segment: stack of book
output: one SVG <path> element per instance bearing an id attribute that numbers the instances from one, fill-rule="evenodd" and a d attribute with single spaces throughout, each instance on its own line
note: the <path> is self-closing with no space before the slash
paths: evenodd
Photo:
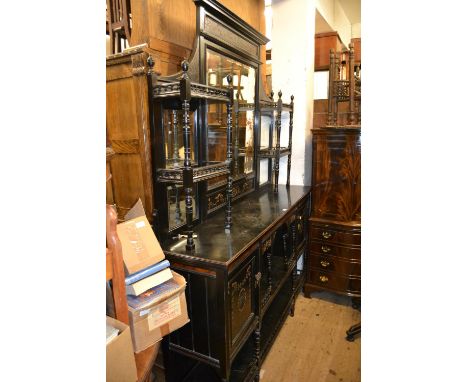
<path id="1" fill-rule="evenodd" d="M 138 296 L 145 292 L 158 286 L 172 279 L 173 277 L 172 273 L 169 267 L 170 265 L 169 260 L 164 260 L 125 277 L 126 292 L 128 296 Z"/>

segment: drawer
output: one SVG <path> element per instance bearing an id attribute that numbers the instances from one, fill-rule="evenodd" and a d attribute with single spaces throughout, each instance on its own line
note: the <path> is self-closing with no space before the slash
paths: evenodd
<path id="1" fill-rule="evenodd" d="M 310 255 L 309 260 L 309 268 L 315 268 L 321 270 L 329 271 L 334 273 L 338 273 L 344 276 L 349 276 L 360 277 L 361 273 L 361 266 L 360 262 L 352 262 L 330 256 L 320 255 Z"/>
<path id="2" fill-rule="evenodd" d="M 325 225 L 324 226 L 320 226 L 310 225 L 310 239 L 315 240 L 321 240 L 322 242 L 352 245 L 361 245 L 361 236 L 360 231 L 345 231 L 334 229 Z"/>
<path id="3" fill-rule="evenodd" d="M 309 244 L 310 251 L 311 255 L 326 255 L 334 257 L 338 257 L 350 260 L 356 260 L 360 261 L 361 257 L 361 251 L 360 247 L 347 247 L 341 246 L 334 244 L 326 243 L 322 241 L 317 241 L 311 240 Z"/>
<path id="4" fill-rule="evenodd" d="M 348 277 L 321 270 L 309 269 L 308 272 L 308 282 L 320 287 L 328 289 L 332 291 L 341 292 L 352 294 L 360 294 L 361 288 L 361 281 L 360 277 Z"/>

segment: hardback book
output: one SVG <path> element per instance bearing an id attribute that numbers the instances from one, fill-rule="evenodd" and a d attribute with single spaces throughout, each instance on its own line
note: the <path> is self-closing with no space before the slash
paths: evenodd
<path id="1" fill-rule="evenodd" d="M 165 282 L 173 278 L 170 268 L 166 268 L 154 274 L 132 284 L 126 286 L 126 291 L 127 295 L 137 296 L 148 290 Z"/>
<path id="2" fill-rule="evenodd" d="M 179 284 L 172 278 L 164 283 L 152 288 L 141 294 L 137 296 L 127 295 L 127 302 L 130 307 L 134 309 L 139 309 L 151 304 L 157 300 L 161 299 L 165 295 L 179 288 Z"/>
<path id="3" fill-rule="evenodd" d="M 169 268 L 170 264 L 168 260 L 164 260 L 159 262 L 141 270 L 126 277 L 125 280 L 125 285 L 127 286 L 132 284 L 154 274 L 163 270 L 164 269 Z"/>

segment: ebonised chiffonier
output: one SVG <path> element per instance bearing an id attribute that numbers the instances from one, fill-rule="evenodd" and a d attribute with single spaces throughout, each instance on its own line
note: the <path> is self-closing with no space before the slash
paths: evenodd
<path id="1" fill-rule="evenodd" d="M 360 297 L 361 284 L 361 222 L 360 174 L 361 158 L 360 127 L 326 127 L 313 130 L 312 193 L 312 201 L 311 216 L 309 220 L 309 255 L 304 290 L 305 296 L 310 296 L 310 292 L 314 290 L 326 290 L 347 295 L 353 297 Z"/>
<path id="2" fill-rule="evenodd" d="M 221 229 L 224 223 L 224 212 L 219 211 L 204 223 L 194 228 L 195 251 L 186 251 L 185 239 L 174 238 L 162 242 L 163 250 L 173 269 L 184 276 L 188 282 L 186 294 L 190 323 L 168 336 L 164 342 L 167 370 L 166 378 L 170 381 L 231 381 L 258 381 L 260 366 L 288 314 L 294 315 L 294 302 L 304 283 L 303 266 L 307 250 L 307 220 L 309 215 L 310 199 L 309 187 L 279 185 L 277 194 L 268 186 L 246 196 L 234 206 L 239 213 L 233 214 L 233 224 L 230 234 Z"/>

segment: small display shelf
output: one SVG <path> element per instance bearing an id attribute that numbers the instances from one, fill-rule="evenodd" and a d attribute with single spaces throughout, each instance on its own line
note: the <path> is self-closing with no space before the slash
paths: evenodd
<path id="1" fill-rule="evenodd" d="M 166 232 L 170 231 L 171 220 L 180 226 L 185 226 L 186 246 L 187 250 L 194 250 L 195 246 L 193 238 L 193 217 L 194 213 L 193 198 L 193 191 L 197 183 L 223 176 L 227 176 L 226 189 L 226 202 L 225 229 L 229 230 L 232 226 L 231 205 L 233 191 L 232 184 L 232 110 L 233 98 L 232 75 L 226 75 L 227 88 L 220 88 L 191 82 L 188 74 L 189 66 L 187 60 L 181 63 L 182 73 L 178 77 L 162 79 L 157 79 L 157 84 L 153 86 L 151 94 L 157 118 L 153 121 L 152 132 L 153 137 L 159 137 L 160 149 L 153 151 L 165 154 L 154 158 L 156 187 L 161 191 L 167 186 L 166 199 L 159 201 L 159 211 L 167 211 L 167 219 L 159 219 L 167 224 L 163 224 Z M 209 102 L 226 104 L 226 128 L 224 132 L 227 140 L 225 161 L 197 161 L 193 154 L 192 145 L 195 152 L 199 143 L 197 134 L 192 131 L 190 121 L 190 110 L 196 111 L 201 102 Z M 185 221 L 181 221 L 181 194 L 174 185 L 182 185 L 185 196 Z M 153 85 L 153 75 L 152 70 L 154 63 L 150 57 L 148 64 L 150 68 L 148 75 L 148 83 Z M 183 142 L 180 142 L 179 119 L 181 109 Z M 167 193 L 176 191 L 175 197 Z M 170 218 L 172 213 L 176 214 L 174 219 Z M 183 158 L 181 158 L 180 150 L 183 150 Z M 170 204 L 175 201 L 175 208 Z"/>
<path id="2" fill-rule="evenodd" d="M 257 155 L 259 159 L 259 184 L 261 185 L 267 181 L 273 184 L 274 191 L 278 193 L 278 187 L 280 160 L 283 156 L 288 156 L 287 169 L 287 178 L 286 185 L 289 186 L 290 182 L 291 154 L 292 150 L 293 115 L 294 113 L 294 96 L 291 96 L 291 103 L 287 104 L 282 102 L 282 92 L 279 90 L 277 102 L 274 101 L 274 94 L 272 91 L 269 97 L 266 96 L 264 90 L 260 88 L 260 125 L 257 149 Z M 289 128 L 287 131 L 287 144 L 281 140 L 282 136 L 281 132 L 283 119 L 289 119 Z M 249 104 L 239 108 L 242 110 L 243 108 L 254 107 Z M 266 161 L 267 166 L 261 166 L 262 161 Z M 262 170 L 269 172 L 266 174 L 261 174 Z M 284 116 L 285 112 L 289 115 Z"/>

